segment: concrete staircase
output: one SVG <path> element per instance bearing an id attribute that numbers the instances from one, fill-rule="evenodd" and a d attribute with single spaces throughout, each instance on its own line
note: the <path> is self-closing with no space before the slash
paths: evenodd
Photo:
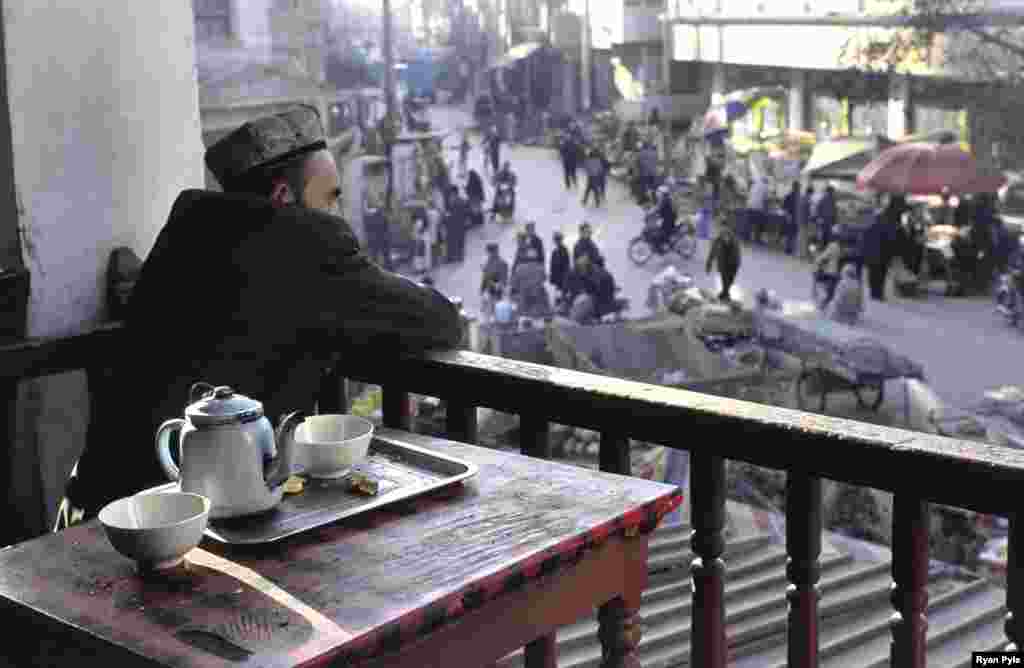
<path id="1" fill-rule="evenodd" d="M 733 666 L 745 668 L 783 668 L 786 664 L 786 605 L 785 549 L 765 533 L 754 532 L 731 537 L 727 543 L 725 559 L 728 566 L 726 589 L 727 631 Z M 819 618 L 821 666 L 888 666 L 891 573 L 891 562 L 856 560 L 848 552 L 831 548 L 823 550 Z M 643 595 L 641 612 L 645 632 L 640 647 L 640 661 L 645 668 L 666 668 L 689 665 L 691 637 L 691 602 L 689 526 L 674 526 L 656 530 L 649 555 L 649 584 Z M 928 667 L 967 666 L 971 651 L 993 649 L 1006 642 L 1003 633 L 1005 591 L 981 580 L 965 582 L 943 577 L 932 579 L 928 634 Z M 601 656 L 596 613 L 558 630 L 558 663 L 560 668 L 599 668 Z M 501 668 L 520 668 L 524 663 L 521 649 L 501 660 Z"/>

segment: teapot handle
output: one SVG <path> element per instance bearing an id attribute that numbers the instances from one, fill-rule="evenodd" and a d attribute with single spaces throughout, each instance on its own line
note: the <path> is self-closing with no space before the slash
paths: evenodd
<path id="1" fill-rule="evenodd" d="M 170 436 L 171 432 L 176 431 L 180 432 L 185 425 L 185 420 L 178 418 L 165 421 L 159 428 L 156 435 L 156 450 L 159 462 L 168 478 L 173 481 L 180 481 L 180 468 L 174 463 L 170 453 Z M 179 442 L 179 460 L 181 457 L 181 448 Z"/>

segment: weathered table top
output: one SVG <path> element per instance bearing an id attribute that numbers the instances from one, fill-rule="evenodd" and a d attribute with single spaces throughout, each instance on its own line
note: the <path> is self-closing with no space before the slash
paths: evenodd
<path id="1" fill-rule="evenodd" d="M 207 541 L 188 556 L 189 568 L 170 580 L 144 580 L 136 574 L 134 563 L 113 551 L 96 521 L 0 551 L 0 605 L 5 614 L 42 613 L 95 644 L 96 639 L 115 653 L 126 651 L 157 664 L 194 668 L 213 666 L 292 666 L 329 658 L 355 658 L 397 648 L 470 609 L 582 555 L 584 551 L 616 533 L 649 532 L 681 499 L 679 488 L 413 434 L 383 430 L 387 433 L 479 464 L 479 476 L 444 493 L 393 506 L 271 545 L 241 550 Z"/>

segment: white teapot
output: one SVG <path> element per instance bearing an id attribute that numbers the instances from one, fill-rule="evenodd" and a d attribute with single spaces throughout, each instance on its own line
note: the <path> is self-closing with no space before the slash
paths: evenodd
<path id="1" fill-rule="evenodd" d="M 272 509 L 281 501 L 284 483 L 292 473 L 294 430 L 307 417 L 299 410 L 283 417 L 275 433 L 259 402 L 234 392 L 230 387 L 196 383 L 190 390 L 190 403 L 185 410 L 185 419 L 176 418 L 163 422 L 156 434 L 156 448 L 159 461 L 171 480 L 180 481 L 182 491 L 200 494 L 211 499 L 211 518 L 229 518 L 263 512 Z M 180 429 L 179 468 L 170 457 L 170 434 Z M 201 392 L 197 401 L 197 389 Z"/>

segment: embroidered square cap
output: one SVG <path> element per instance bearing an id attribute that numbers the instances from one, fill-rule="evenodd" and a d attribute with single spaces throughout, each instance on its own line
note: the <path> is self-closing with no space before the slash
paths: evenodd
<path id="1" fill-rule="evenodd" d="M 300 105 L 283 113 L 254 120 L 246 123 L 209 147 L 205 154 L 205 163 L 224 189 L 229 189 L 240 180 L 249 177 L 257 170 L 264 172 L 303 154 L 327 148 L 322 122 L 318 110 L 311 105 Z"/>

